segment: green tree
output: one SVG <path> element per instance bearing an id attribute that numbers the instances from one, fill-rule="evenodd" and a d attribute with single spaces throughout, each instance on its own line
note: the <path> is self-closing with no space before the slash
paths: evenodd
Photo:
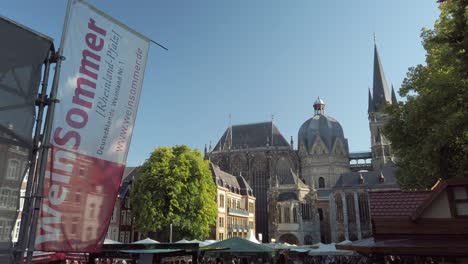
<path id="1" fill-rule="evenodd" d="M 390 118 L 384 132 L 392 143 L 392 149 L 396 152 L 398 169 L 397 176 L 400 184 L 403 188 L 420 189 L 429 188 L 440 178 L 468 177 L 468 11 L 468 0 L 448 0 L 439 2 L 440 15 L 432 30 L 423 28 L 421 34 L 423 47 L 426 51 L 426 64 L 410 68 L 399 92 L 401 96 L 406 98 L 406 102 L 401 103 L 387 107 Z"/>
<path id="2" fill-rule="evenodd" d="M 154 150 L 151 155 L 142 166 L 139 171 L 140 175 L 134 183 L 131 190 L 131 200 L 132 210 L 139 231 L 145 233 L 160 232 L 168 229 L 169 225 L 173 224 L 175 233 L 180 237 L 199 239 L 206 239 L 209 234 L 211 225 L 215 224 L 217 214 L 216 189 L 209 166 L 208 161 L 203 160 L 202 155 L 199 151 L 189 149 L 186 145 L 171 147 L 162 147 Z"/>

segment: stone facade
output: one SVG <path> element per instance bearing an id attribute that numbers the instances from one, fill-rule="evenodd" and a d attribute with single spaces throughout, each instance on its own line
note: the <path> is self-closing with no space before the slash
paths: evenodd
<path id="1" fill-rule="evenodd" d="M 253 191 L 242 176 L 234 176 L 221 170 L 219 167 L 211 163 L 210 167 L 213 175 L 213 179 L 217 187 L 217 200 L 218 210 L 217 221 L 211 236 L 210 239 L 221 240 L 228 239 L 234 237 L 239 237 L 247 239 L 250 232 L 255 233 L 255 198 L 253 195 Z"/>
<path id="2" fill-rule="evenodd" d="M 277 175 L 280 179 L 291 170 L 297 171 L 298 165 L 298 156 L 271 121 L 266 123 L 262 123 L 232 126 L 228 128 L 214 149 L 206 153 L 206 157 L 214 164 L 220 167 L 220 169 L 235 176 L 242 175 L 253 189 L 256 200 L 256 225 L 257 238 L 260 233 L 264 242 L 270 242 L 269 232 L 268 195 L 270 188 L 273 175 Z"/>
<path id="3" fill-rule="evenodd" d="M 270 219 L 270 223 L 272 223 L 272 227 L 270 231 L 270 237 L 281 243 L 298 244 L 304 244 L 308 245 L 320 242 L 320 221 L 316 203 L 317 199 L 315 191 L 311 190 L 304 182 L 291 172 L 289 176 L 289 180 L 276 180 L 269 193 Z"/>
<path id="4" fill-rule="evenodd" d="M 293 142 L 288 143 L 272 122 L 230 126 L 225 132 L 214 148 L 205 151 L 206 157 L 223 170 L 234 175 L 242 175 L 252 187 L 256 200 L 256 232 L 262 234 L 263 242 L 270 242 L 271 238 L 281 241 L 297 244 L 307 244 L 311 242 L 339 242 L 346 239 L 354 240 L 369 236 L 372 230 L 369 217 L 369 208 L 367 202 L 367 190 L 372 189 L 398 188 L 393 173 L 393 158 L 389 142 L 381 133 L 388 118 L 383 111 L 384 105 L 396 103 L 396 97 L 392 86 L 391 98 L 389 93 L 376 47 L 374 49 L 374 75 L 373 94 L 369 89 L 369 104 L 368 115 L 371 134 L 371 152 L 349 153 L 348 141 L 339 122 L 325 113 L 325 102 L 319 98 L 314 102 L 314 114 L 300 126 L 298 134 L 297 150 L 293 149 Z M 313 216 L 304 220 L 303 204 L 308 204 Z M 359 164 L 360 159 L 367 162 Z M 366 161 L 371 159 L 372 165 Z M 357 162 L 350 165 L 350 161 Z M 348 178 L 355 181 L 348 182 Z M 378 180 L 385 179 L 382 183 Z"/>

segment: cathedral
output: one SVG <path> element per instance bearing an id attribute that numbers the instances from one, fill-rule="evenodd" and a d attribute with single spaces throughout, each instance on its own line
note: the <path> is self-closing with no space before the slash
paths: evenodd
<path id="1" fill-rule="evenodd" d="M 213 148 L 205 149 L 205 157 L 222 170 L 236 176 L 242 176 L 250 185 L 255 195 L 255 231 L 264 243 L 274 241 L 300 245 L 308 245 L 320 242 L 326 243 L 360 239 L 371 236 L 371 225 L 369 217 L 368 192 L 381 190 L 398 189 L 394 175 L 394 168 L 391 144 L 381 132 L 388 118 L 383 111 L 384 105 L 396 103 L 396 98 L 393 86 L 390 94 L 386 81 L 376 45 L 374 48 L 373 90 L 369 92 L 368 117 L 371 136 L 371 151 L 355 153 L 349 151 L 347 139 L 339 122 L 326 114 L 325 102 L 318 97 L 313 104 L 314 115 L 304 122 L 298 131 L 298 138 L 296 150 L 292 139 L 288 142 L 273 122 L 267 122 L 229 126 Z"/>

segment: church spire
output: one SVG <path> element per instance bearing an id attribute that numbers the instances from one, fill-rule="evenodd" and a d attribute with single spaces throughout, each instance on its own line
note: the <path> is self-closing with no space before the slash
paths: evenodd
<path id="1" fill-rule="evenodd" d="M 368 92 L 368 113 L 375 112 L 375 108 L 372 97 L 371 92 L 369 87 Z"/>
<path id="2" fill-rule="evenodd" d="M 374 42 L 374 61 L 373 84 L 373 101 L 374 105 L 378 108 L 383 105 L 387 103 L 391 103 L 391 101 L 387 85 L 384 74 L 382 65 L 379 56 L 376 44 Z"/>
<path id="3" fill-rule="evenodd" d="M 398 103 L 395 92 L 393 85 L 392 83 L 392 87 L 391 94 L 392 104 L 396 104 Z"/>

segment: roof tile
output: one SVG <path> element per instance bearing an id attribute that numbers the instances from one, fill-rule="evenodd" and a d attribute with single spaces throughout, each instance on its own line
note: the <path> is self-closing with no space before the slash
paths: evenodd
<path id="1" fill-rule="evenodd" d="M 370 209 L 372 217 L 383 217 L 406 216 L 410 217 L 412 213 L 431 195 L 431 191 L 375 191 L 369 193 L 370 197 Z"/>

